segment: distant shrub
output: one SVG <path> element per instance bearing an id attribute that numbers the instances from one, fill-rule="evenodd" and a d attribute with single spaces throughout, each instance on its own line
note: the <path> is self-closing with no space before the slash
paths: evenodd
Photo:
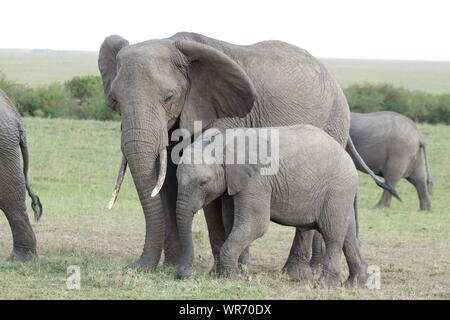
<path id="1" fill-rule="evenodd" d="M 381 111 L 394 111 L 402 114 L 417 122 L 442 123 L 450 124 L 450 94 L 440 95 L 427 93 L 422 91 L 412 90 L 387 84 L 377 84 L 366 83 L 362 84 L 355 84 L 348 87 L 344 90 L 352 112 L 356 112 L 365 113 Z"/>
<path id="2" fill-rule="evenodd" d="M 65 86 L 71 93 L 73 97 L 77 99 L 78 103 L 77 107 L 73 109 L 72 115 L 76 118 L 81 119 L 108 120 L 119 120 L 120 116 L 105 105 L 103 89 L 101 79 L 99 76 L 75 76 L 70 80 L 65 82 Z"/>
<path id="3" fill-rule="evenodd" d="M 96 93 L 102 90 L 102 85 L 101 80 L 99 76 L 76 76 L 69 80 L 64 83 L 65 87 L 70 91 L 73 97 L 83 102 L 87 99 L 91 97 Z"/>
<path id="4" fill-rule="evenodd" d="M 0 86 L 13 102 L 20 113 L 25 116 L 39 117 L 60 118 L 90 119 L 101 120 L 119 120 L 120 116 L 107 107 L 104 100 L 102 86 L 100 77 L 96 76 L 77 76 L 62 84 L 56 82 L 52 84 L 34 88 L 7 80 L 4 76 L 0 74 Z"/>
<path id="5" fill-rule="evenodd" d="M 28 116 L 49 117 L 53 118 L 58 117 L 66 117 L 70 112 L 70 108 L 76 104 L 70 93 L 60 83 L 55 83 L 45 86 L 41 86 L 36 88 L 32 88 L 25 85 L 6 80 L 4 76 L 0 76 L 0 86 L 5 92 L 15 105 L 19 112 L 23 115 Z"/>
<path id="6" fill-rule="evenodd" d="M 114 112 L 106 106 L 104 98 L 103 91 L 96 91 L 92 96 L 86 99 L 79 104 L 74 110 L 73 114 L 76 118 L 81 119 L 106 120 L 120 120 L 120 115 Z"/>

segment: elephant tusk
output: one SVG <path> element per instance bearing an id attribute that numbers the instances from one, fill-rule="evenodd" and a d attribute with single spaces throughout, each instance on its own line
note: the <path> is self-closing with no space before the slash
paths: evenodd
<path id="1" fill-rule="evenodd" d="M 116 181 L 115 187 L 110 201 L 109 202 L 108 209 L 111 210 L 116 200 L 120 190 L 122 183 L 123 182 L 127 166 L 127 161 L 125 157 L 126 156 L 122 156 L 122 159 L 118 174 Z"/>
<path id="2" fill-rule="evenodd" d="M 160 155 L 160 165 L 158 179 L 157 183 L 151 194 L 151 197 L 155 197 L 158 194 L 162 187 L 164 183 L 167 169 L 167 151 L 165 147 L 161 152 Z"/>

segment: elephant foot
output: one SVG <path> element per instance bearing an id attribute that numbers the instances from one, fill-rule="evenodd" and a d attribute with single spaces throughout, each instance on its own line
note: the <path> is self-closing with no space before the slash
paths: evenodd
<path id="1" fill-rule="evenodd" d="M 148 272 L 152 270 L 157 266 L 145 260 L 142 257 L 140 258 L 134 262 L 124 267 L 124 272 L 130 272 L 128 271 L 135 272 Z"/>
<path id="2" fill-rule="evenodd" d="M 220 259 L 216 258 L 214 259 L 214 263 L 211 269 L 208 274 L 209 274 L 210 277 L 215 278 L 219 277 L 219 260 Z"/>
<path id="3" fill-rule="evenodd" d="M 390 208 L 390 205 L 388 204 L 382 203 L 378 203 L 372 208 L 376 210 L 381 210 Z"/>
<path id="4" fill-rule="evenodd" d="M 324 270 L 322 270 L 322 273 L 315 286 L 315 287 L 319 288 L 328 289 L 333 289 L 341 286 L 341 284 L 338 276 Z"/>
<path id="5" fill-rule="evenodd" d="M 247 278 L 249 277 L 249 269 L 248 264 L 243 264 L 239 263 L 239 269 L 242 276 L 242 277 Z"/>
<path id="6" fill-rule="evenodd" d="M 178 265 L 178 261 L 176 260 L 179 260 L 174 257 L 168 257 L 166 256 L 164 260 L 163 265 L 165 267 L 176 267 Z"/>
<path id="7" fill-rule="evenodd" d="M 187 267 L 178 267 L 177 272 L 177 279 L 184 280 L 182 279 L 186 279 L 190 277 L 192 273 L 191 268 Z"/>
<path id="8" fill-rule="evenodd" d="M 419 211 L 425 211 L 429 213 L 432 213 L 432 210 L 430 205 L 421 205 Z"/>
<path id="9" fill-rule="evenodd" d="M 300 281 L 309 279 L 313 277 L 313 272 L 309 264 L 305 262 L 299 262 L 297 263 L 288 263 L 283 267 L 282 272 L 288 274 L 291 279 L 293 280 Z"/>
<path id="10" fill-rule="evenodd" d="M 240 271 L 239 268 L 227 268 L 225 267 L 220 269 L 219 276 L 221 278 L 226 278 L 234 280 L 242 280 L 243 278 L 243 276 Z"/>
<path id="11" fill-rule="evenodd" d="M 363 272 L 359 273 L 350 275 L 348 279 L 345 281 L 344 286 L 347 287 L 352 287 L 356 286 L 359 287 L 363 287 L 367 286 L 367 282 L 369 277 L 369 274 L 365 272 Z"/>
<path id="12" fill-rule="evenodd" d="M 7 261 L 16 262 L 23 262 L 34 261 L 38 260 L 38 256 L 36 250 L 37 249 L 18 248 L 14 248 L 10 255 L 7 259 Z"/>
<path id="13" fill-rule="evenodd" d="M 320 272 L 322 264 L 323 258 L 323 256 L 317 257 L 315 257 L 314 254 L 309 263 L 309 267 L 310 267 L 313 273 L 313 274 L 317 274 Z"/>

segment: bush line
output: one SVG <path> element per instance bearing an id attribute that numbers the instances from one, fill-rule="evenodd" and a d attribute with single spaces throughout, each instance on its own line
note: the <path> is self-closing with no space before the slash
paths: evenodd
<path id="1" fill-rule="evenodd" d="M 76 76 L 62 84 L 58 82 L 34 88 L 8 80 L 0 73 L 0 86 L 15 104 L 20 113 L 24 116 L 54 118 L 88 119 L 101 120 L 119 120 L 120 116 L 106 107 L 104 99 L 100 76 Z M 450 124 L 450 94 L 433 94 L 421 91 L 408 89 L 387 84 L 362 83 L 348 86 L 344 91 L 352 111 L 363 113 L 382 111 L 394 111 L 402 114 L 417 122 L 438 123 Z"/>

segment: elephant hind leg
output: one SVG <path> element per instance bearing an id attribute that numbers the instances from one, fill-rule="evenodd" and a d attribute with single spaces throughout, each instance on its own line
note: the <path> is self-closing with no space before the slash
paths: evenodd
<path id="1" fill-rule="evenodd" d="M 292 245 L 288 258 L 282 270 L 283 272 L 288 274 L 292 279 L 297 280 L 310 279 L 313 275 L 312 269 L 309 264 L 311 253 L 312 240 L 315 232 L 314 230 L 301 230 L 301 228 L 296 228 L 295 236 Z"/>
<path id="2" fill-rule="evenodd" d="M 368 277 L 367 268 L 367 264 L 363 259 L 360 250 L 359 241 L 356 234 L 356 223 L 354 219 L 352 219 L 348 228 L 344 243 L 343 249 L 349 269 L 349 277 L 345 284 L 346 286 L 350 285 L 351 286 L 355 285 L 360 286 L 366 285 Z"/>
<path id="3" fill-rule="evenodd" d="M 221 200 L 220 198 L 213 201 L 207 206 L 203 210 L 205 218 L 207 225 L 209 238 L 213 257 L 214 261 L 213 266 L 209 273 L 211 277 L 218 275 L 218 270 L 220 262 L 220 253 L 221 249 L 227 238 L 225 228 L 222 217 L 222 207 Z"/>
<path id="4" fill-rule="evenodd" d="M 420 210 L 431 212 L 431 202 L 429 198 L 429 194 L 427 184 L 427 177 L 425 165 L 422 157 L 420 157 L 416 167 L 407 179 L 416 189 L 419 198 L 420 206 Z"/>
<path id="5" fill-rule="evenodd" d="M 312 246 L 312 256 L 310 262 L 310 266 L 313 272 L 316 273 L 319 271 L 320 267 L 323 263 L 323 260 L 325 252 L 324 242 L 321 234 L 317 231 L 315 231 Z"/>
<path id="6" fill-rule="evenodd" d="M 25 201 L 23 199 L 17 203 L 10 205 L 3 210 L 6 216 L 12 232 L 13 242 L 13 249 L 8 259 L 10 261 L 20 261 L 22 262 L 35 260 L 37 259 L 36 238 L 30 223 L 28 215 L 27 216 Z"/>
<path id="7" fill-rule="evenodd" d="M 395 188 L 402 176 L 403 172 L 401 169 L 399 169 L 398 163 L 394 163 L 393 159 L 392 162 L 388 163 L 384 174 L 385 180 L 385 182 L 394 188 Z M 391 204 L 392 196 L 392 195 L 389 191 L 385 190 L 384 189 L 382 195 L 375 207 L 376 208 L 389 208 Z"/>
<path id="8" fill-rule="evenodd" d="M 329 288 L 334 288 L 340 285 L 341 256 L 345 241 L 351 221 L 355 222 L 353 210 L 353 201 L 356 191 L 355 189 L 352 195 L 352 189 L 343 190 L 330 190 L 325 201 L 322 211 L 317 221 L 318 230 L 321 234 L 325 243 L 325 253 L 323 257 L 323 264 L 321 274 L 318 281 L 318 286 Z M 356 237 L 356 227 L 354 227 L 355 239 Z"/>

